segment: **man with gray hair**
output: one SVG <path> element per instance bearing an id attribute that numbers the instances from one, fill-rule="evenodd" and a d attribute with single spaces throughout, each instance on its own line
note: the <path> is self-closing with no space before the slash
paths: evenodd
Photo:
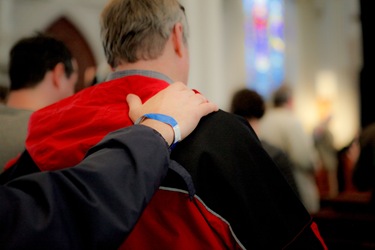
<path id="1" fill-rule="evenodd" d="M 180 144 L 177 129 L 171 151 L 171 158 L 175 161 L 162 184 L 148 205 L 129 236 L 124 241 L 119 249 L 280 249 L 289 247 L 303 249 L 324 249 L 324 243 L 318 235 L 318 229 L 273 162 L 264 150 L 254 132 L 245 121 L 221 110 L 203 118 L 194 132 Z M 30 134 L 27 141 L 27 152 L 41 171 L 49 170 L 60 167 L 69 167 L 82 159 L 89 146 L 94 144 L 110 131 L 120 127 L 132 125 L 131 120 L 126 115 L 128 108 L 124 99 L 128 93 L 134 93 L 144 101 L 175 81 L 188 82 L 189 67 L 188 30 L 184 7 L 176 0 L 112 0 L 105 7 L 101 16 L 101 33 L 103 45 L 108 62 L 114 71 L 109 77 L 108 81 L 82 91 L 71 98 L 34 114 L 30 124 Z M 141 119 L 154 119 L 174 126 L 173 122 L 163 117 L 147 114 Z M 57 131 L 46 136 L 45 131 L 46 126 L 51 131 Z"/>

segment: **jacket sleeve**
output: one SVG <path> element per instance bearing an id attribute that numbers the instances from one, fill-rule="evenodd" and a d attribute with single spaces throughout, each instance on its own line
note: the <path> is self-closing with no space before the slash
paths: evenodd
<path id="1" fill-rule="evenodd" d="M 141 125 L 136 125 L 116 131 L 110 134 L 90 150 L 83 161 L 75 167 L 57 171 L 45 172 L 27 175 L 19 178 L 0 186 L 0 249 L 117 249 L 127 236 L 166 174 L 170 162 L 168 146 L 162 137 L 156 131 Z"/>

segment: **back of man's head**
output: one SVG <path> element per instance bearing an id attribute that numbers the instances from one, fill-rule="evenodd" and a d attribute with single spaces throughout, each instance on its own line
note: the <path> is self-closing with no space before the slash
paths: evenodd
<path id="1" fill-rule="evenodd" d="M 58 63 L 63 63 L 66 76 L 69 77 L 74 71 L 72 63 L 73 58 L 71 53 L 63 42 L 43 34 L 39 34 L 37 35 L 19 40 L 12 48 L 10 52 L 9 72 L 10 82 L 10 91 L 34 87 L 42 80 L 47 72 L 55 68 Z"/>
<path id="2" fill-rule="evenodd" d="M 118 66 L 121 61 L 129 63 L 133 63 L 142 60 L 151 60 L 156 59 L 162 54 L 169 37 L 174 26 L 179 21 L 183 26 L 184 43 L 187 43 L 188 30 L 186 17 L 184 11 L 184 7 L 179 4 L 178 0 L 111 0 L 104 9 L 101 15 L 101 34 L 102 42 L 107 60 L 110 66 L 114 68 Z"/>
<path id="3" fill-rule="evenodd" d="M 286 84 L 282 84 L 273 94 L 273 103 L 274 107 L 279 107 L 283 106 L 292 100 L 292 90 L 290 86 Z"/>
<path id="4" fill-rule="evenodd" d="M 256 91 L 245 88 L 246 89 L 241 89 L 236 92 L 233 96 L 231 106 L 231 112 L 237 115 L 244 117 L 248 119 L 259 119 L 263 117 L 266 108 L 265 103 L 262 96 L 259 95 Z"/>

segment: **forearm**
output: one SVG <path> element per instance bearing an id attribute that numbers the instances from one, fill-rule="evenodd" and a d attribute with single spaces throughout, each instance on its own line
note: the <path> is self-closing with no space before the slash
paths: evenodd
<path id="1" fill-rule="evenodd" d="M 0 209 L 0 245 L 2 249 L 10 248 L 27 248 L 34 247 L 40 249 L 48 248 L 53 249 L 99 248 L 116 249 L 128 234 L 165 175 L 169 162 L 169 153 L 166 142 L 154 131 L 144 126 L 139 125 L 117 131 L 89 151 L 88 155 L 83 162 L 75 167 L 60 171 L 40 173 L 23 177 L 9 183 L 5 187 L 1 187 L 0 194 L 2 202 Z"/>

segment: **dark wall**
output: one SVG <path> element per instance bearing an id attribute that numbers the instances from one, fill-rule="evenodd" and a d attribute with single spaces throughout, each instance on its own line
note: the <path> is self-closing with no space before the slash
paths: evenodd
<path id="1" fill-rule="evenodd" d="M 375 32 L 374 22 L 375 20 L 375 14 L 373 10 L 370 5 L 372 1 L 373 4 L 375 1 L 367 0 L 360 0 L 360 17 L 362 26 L 363 56 L 363 67 L 361 71 L 360 78 L 361 112 L 361 126 L 364 127 L 370 123 L 375 122 L 375 90 L 373 89 L 375 86 L 375 60 L 374 56 L 375 40 L 373 36 Z"/>

